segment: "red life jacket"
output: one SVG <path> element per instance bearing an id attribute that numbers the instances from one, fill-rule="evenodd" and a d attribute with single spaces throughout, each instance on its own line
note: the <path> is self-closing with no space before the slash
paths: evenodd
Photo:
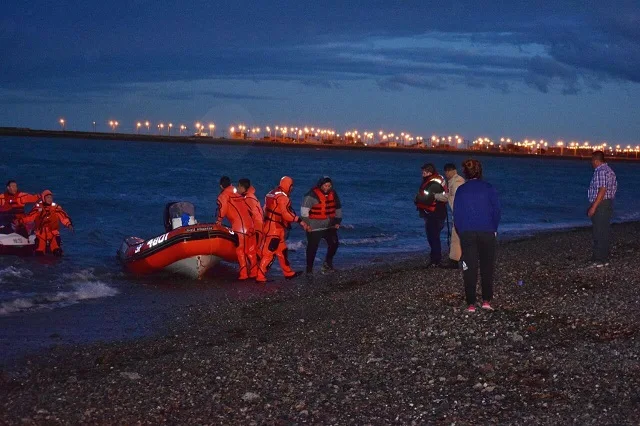
<path id="1" fill-rule="evenodd" d="M 323 193 L 320 189 L 316 187 L 313 191 L 320 202 L 312 206 L 309 212 L 309 219 L 317 219 L 321 220 L 329 218 L 334 218 L 336 213 L 336 209 L 335 194 L 332 189 L 328 194 Z"/>
<path id="2" fill-rule="evenodd" d="M 426 188 L 434 181 L 441 185 L 444 190 L 445 186 L 445 181 L 443 177 L 437 174 L 433 174 L 425 180 L 421 186 L 419 191 L 419 195 L 424 193 Z M 436 210 L 437 202 L 434 198 L 430 204 L 426 204 L 423 202 L 417 200 L 415 204 L 417 208 L 423 210 L 427 212 L 433 212 Z"/>

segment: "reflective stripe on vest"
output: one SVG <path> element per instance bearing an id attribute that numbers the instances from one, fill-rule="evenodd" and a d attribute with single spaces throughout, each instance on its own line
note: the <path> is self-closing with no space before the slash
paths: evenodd
<path id="1" fill-rule="evenodd" d="M 444 188 L 444 179 L 440 176 L 436 174 L 430 176 L 428 180 L 423 183 L 420 188 L 420 192 L 424 192 L 424 195 L 429 196 L 428 191 L 425 190 L 428 185 L 432 182 L 435 182 L 439 184 Z M 437 202 L 434 197 L 434 201 L 430 204 L 416 203 L 416 207 L 420 209 L 424 210 L 428 212 L 434 212 L 436 208 Z"/>

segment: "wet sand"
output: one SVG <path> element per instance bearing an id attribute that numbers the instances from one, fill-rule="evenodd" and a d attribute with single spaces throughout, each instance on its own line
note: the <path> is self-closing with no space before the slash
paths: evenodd
<path id="1" fill-rule="evenodd" d="M 637 340 L 640 321 L 640 272 L 640 223 L 615 225 L 612 261 L 607 268 L 590 267 L 590 229 L 542 235 L 500 245 L 493 312 L 465 313 L 460 271 L 425 268 L 426 256 L 392 265 L 361 268 L 271 285 L 245 299 L 192 304 L 172 313 L 165 335 L 114 343 L 62 347 L 24 360 L 18 368 L 0 374 L 0 421 L 8 423 L 114 423 L 281 424 L 304 423 L 327 424 L 476 424 L 480 423 L 541 424 L 575 423 L 580 424 L 638 424 L 640 417 L 640 345 Z"/>

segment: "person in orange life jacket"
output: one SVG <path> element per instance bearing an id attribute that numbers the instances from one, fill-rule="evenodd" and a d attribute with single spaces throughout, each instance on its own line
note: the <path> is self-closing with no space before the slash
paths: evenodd
<path id="1" fill-rule="evenodd" d="M 221 225 L 224 218 L 227 218 L 231 225 L 231 229 L 238 235 L 238 245 L 236 250 L 239 266 L 239 280 L 245 280 L 249 278 L 255 278 L 257 275 L 257 265 L 255 239 L 254 234 L 255 232 L 254 223 L 250 213 L 249 208 L 243 196 L 238 193 L 237 189 L 232 186 L 230 178 L 226 176 L 221 176 L 220 183 L 221 192 L 217 200 L 218 208 L 216 224 Z"/>
<path id="2" fill-rule="evenodd" d="M 33 195 L 19 191 L 18 186 L 15 180 L 9 180 L 6 185 L 6 189 L 4 193 L 0 195 L 0 232 L 5 233 L 9 233 L 16 232 L 26 237 L 29 235 L 26 229 L 23 225 L 18 225 L 14 232 L 12 225 L 15 221 L 24 218 L 25 214 L 25 208 L 26 204 L 38 203 L 40 200 L 40 195 Z"/>
<path id="3" fill-rule="evenodd" d="M 259 249 L 264 238 L 263 229 L 263 218 L 264 214 L 260 202 L 255 194 L 255 188 L 251 184 L 250 180 L 246 178 L 241 178 L 238 182 L 237 188 L 239 193 L 244 197 L 245 201 L 249 207 L 249 211 L 252 217 L 255 231 L 256 249 L 256 254 L 259 258 Z"/>
<path id="4" fill-rule="evenodd" d="M 325 261 L 322 266 L 322 273 L 334 271 L 333 264 L 333 259 L 337 251 L 339 244 L 338 235 L 337 231 L 340 226 L 342 219 L 342 212 L 341 203 L 337 193 L 333 188 L 332 180 L 329 176 L 324 176 L 318 181 L 317 185 L 306 194 L 303 200 L 301 208 L 301 216 L 303 221 L 309 225 L 309 229 L 306 234 L 307 238 L 306 261 L 306 273 L 310 275 L 313 271 L 313 265 L 320 241 L 324 238 L 328 245 Z"/>
<path id="5" fill-rule="evenodd" d="M 279 186 L 269 192 L 265 198 L 264 213 L 264 223 L 263 228 L 264 236 L 264 240 L 261 247 L 261 259 L 256 281 L 262 283 L 267 281 L 266 274 L 276 256 L 286 279 L 291 279 L 301 274 L 301 272 L 292 270 L 287 257 L 288 251 L 285 241 L 292 222 L 297 222 L 305 231 L 309 230 L 309 226 L 300 219 L 296 214 L 291 207 L 291 202 L 289 197 L 293 188 L 293 179 L 285 175 L 280 181 Z"/>
<path id="6" fill-rule="evenodd" d="M 444 178 L 437 173 L 435 166 L 431 163 L 427 163 L 422 166 L 422 183 L 414 201 L 420 216 L 424 219 L 428 243 L 430 247 L 430 262 L 429 267 L 438 267 L 442 258 L 440 235 L 445 223 L 447 215 L 446 202 L 438 201 L 434 195 L 445 192 L 446 185 Z"/>
<path id="7" fill-rule="evenodd" d="M 36 247 L 35 251 L 36 255 L 44 255 L 48 248 L 51 253 L 55 256 L 62 256 L 63 252 L 61 246 L 61 241 L 59 229 L 59 223 L 61 223 L 73 232 L 73 226 L 70 218 L 66 212 L 60 206 L 53 202 L 53 195 L 51 191 L 46 190 L 41 193 L 42 202 L 38 203 L 25 217 L 16 220 L 21 223 L 26 223 L 35 222 Z"/>

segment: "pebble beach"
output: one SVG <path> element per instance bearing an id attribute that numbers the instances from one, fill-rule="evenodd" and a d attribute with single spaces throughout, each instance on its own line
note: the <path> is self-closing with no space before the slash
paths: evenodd
<path id="1" fill-rule="evenodd" d="M 427 255 L 394 263 L 377 264 L 286 282 L 271 282 L 258 294 L 236 300 L 204 300 L 172 313 L 167 332 L 124 342 L 59 347 L 27 357 L 0 373 L 0 424 L 160 424 L 353 424 L 640 424 L 640 303 L 638 262 L 640 258 L 640 223 L 614 224 L 611 265 L 598 269 L 590 264 L 591 229 L 582 229 L 542 234 L 527 239 L 499 243 L 493 311 L 466 312 L 461 274 L 459 270 L 427 269 Z"/>

